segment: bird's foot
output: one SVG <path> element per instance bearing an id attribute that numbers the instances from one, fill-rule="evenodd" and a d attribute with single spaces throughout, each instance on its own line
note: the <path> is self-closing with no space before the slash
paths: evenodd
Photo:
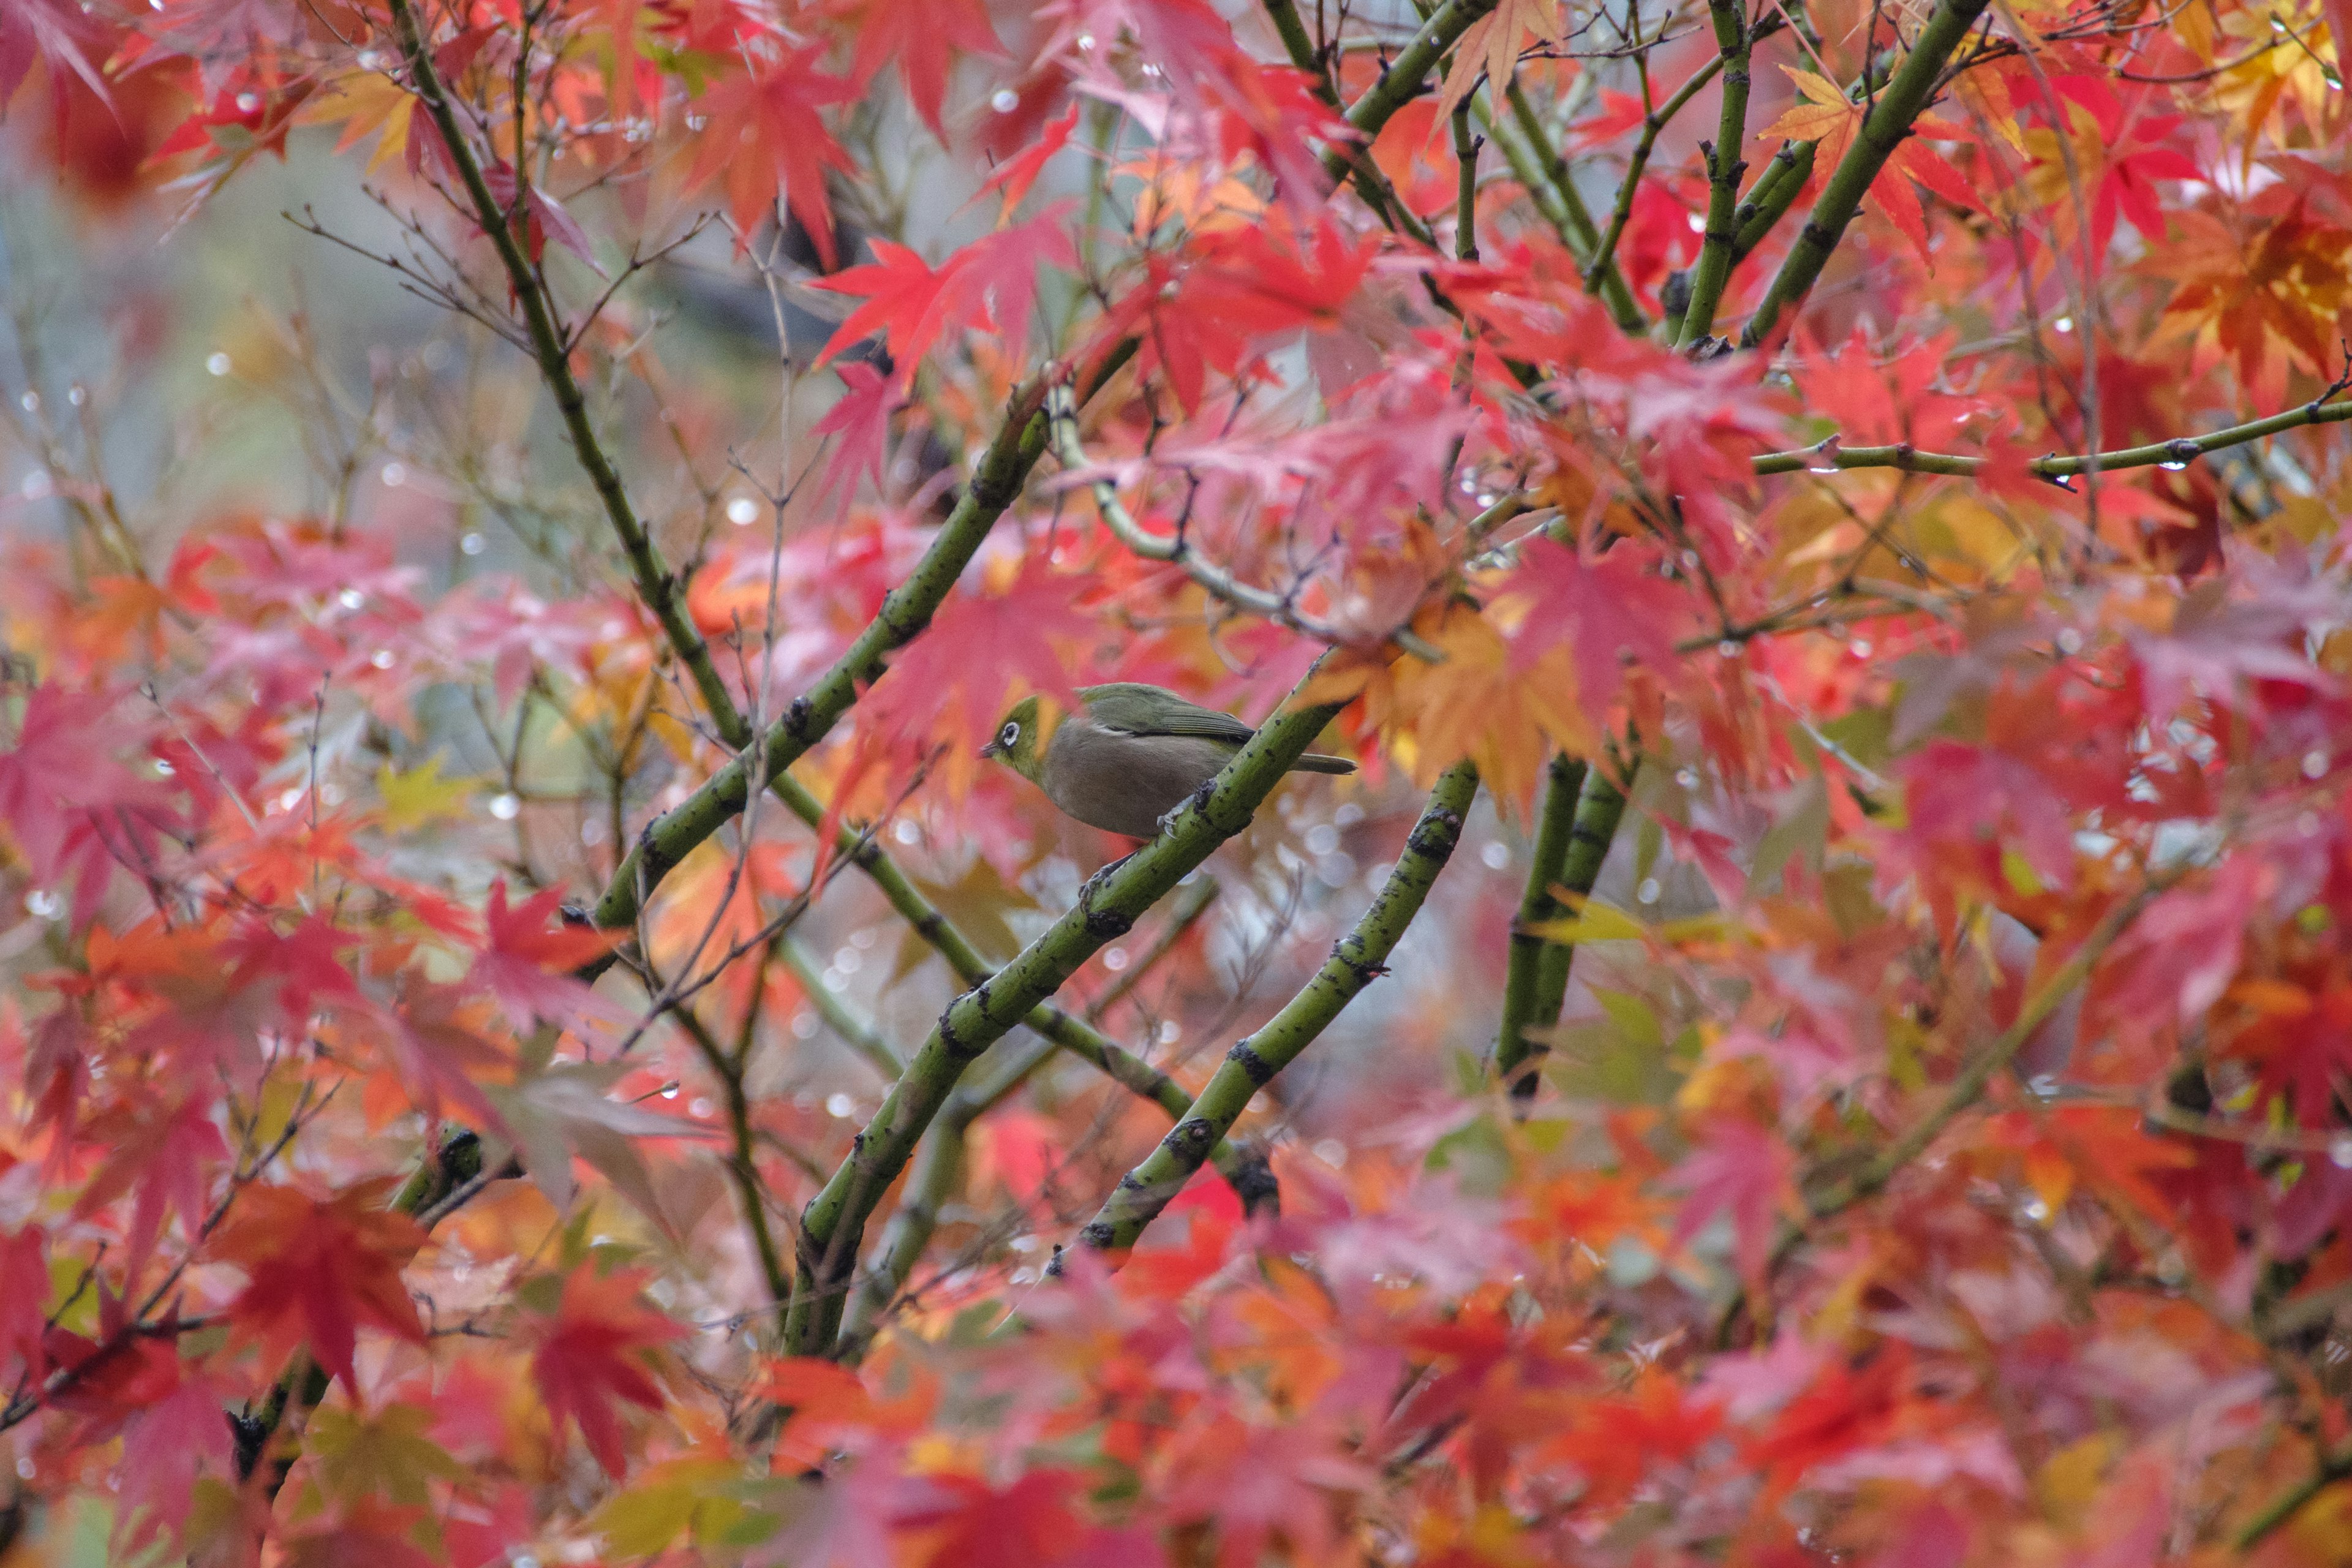
<path id="1" fill-rule="evenodd" d="M 1214 793 L 1215 779 L 1213 775 L 1209 780 L 1205 780 L 1182 800 L 1158 819 L 1157 826 L 1159 832 L 1163 835 L 1169 831 L 1180 813 L 1188 805 L 1205 810 Z"/>

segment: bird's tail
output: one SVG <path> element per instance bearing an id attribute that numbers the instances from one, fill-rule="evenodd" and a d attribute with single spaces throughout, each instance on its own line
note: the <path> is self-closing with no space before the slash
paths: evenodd
<path id="1" fill-rule="evenodd" d="M 1293 765 L 1291 771 L 1336 775 L 1353 773 L 1358 766 L 1352 760 L 1326 755 L 1310 753 L 1303 756 Z"/>

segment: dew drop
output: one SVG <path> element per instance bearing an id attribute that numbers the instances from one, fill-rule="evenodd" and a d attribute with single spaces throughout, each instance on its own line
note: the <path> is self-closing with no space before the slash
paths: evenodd
<path id="1" fill-rule="evenodd" d="M 1181 1027 L 1175 1020 L 1163 1020 L 1160 1027 L 1159 1036 L 1160 1042 L 1164 1045 L 1175 1043 L 1181 1036 Z"/>
<path id="2" fill-rule="evenodd" d="M 1310 854 L 1319 857 L 1330 854 L 1339 847 L 1339 834 L 1337 828 L 1328 824 L 1318 824 L 1307 830 L 1303 838 L 1304 846 Z"/>
<path id="3" fill-rule="evenodd" d="M 388 488 L 398 488 L 405 483 L 407 472 L 404 465 L 397 461 L 385 463 L 380 472 L 380 478 L 383 484 Z"/>
<path id="4" fill-rule="evenodd" d="M 725 508 L 728 520 L 736 526 L 746 526 L 755 521 L 759 514 L 759 505 L 750 498 L 739 496 L 730 500 Z"/>
<path id="5" fill-rule="evenodd" d="M 791 1023 L 790 1029 L 794 1038 L 804 1041 L 814 1037 L 819 1033 L 820 1024 L 817 1015 L 814 1011 L 803 1010 L 795 1014 Z"/>
<path id="6" fill-rule="evenodd" d="M 236 108 L 242 113 L 250 113 L 258 109 L 261 100 L 257 95 L 249 91 L 238 93 L 235 100 Z"/>
<path id="7" fill-rule="evenodd" d="M 855 1113 L 856 1107 L 855 1100 L 846 1092 L 835 1092 L 827 1097 L 824 1107 L 828 1114 L 837 1120 L 847 1119 Z"/>
<path id="8" fill-rule="evenodd" d="M 2082 634 L 2074 627 L 2063 627 L 2056 636 L 2056 645 L 2063 653 L 2070 657 L 2080 652 L 2084 645 Z"/>
<path id="9" fill-rule="evenodd" d="M 2070 316 L 2060 316 L 2053 322 L 2053 328 L 2059 334 L 2070 334 L 2074 330 L 2074 321 Z"/>
<path id="10" fill-rule="evenodd" d="M 698 1097 L 690 1101 L 688 1108 L 690 1115 L 698 1119 L 709 1117 L 714 1108 L 709 1099 Z"/>
<path id="11" fill-rule="evenodd" d="M 2331 1141 L 2328 1149 L 2330 1162 L 2340 1169 L 2352 1169 L 2352 1136 L 2339 1135 Z"/>
<path id="12" fill-rule="evenodd" d="M 1654 905 L 1661 900 L 1663 889 L 1656 877 L 1643 879 L 1636 889 L 1637 901 L 1645 905 Z"/>
<path id="13" fill-rule="evenodd" d="M 395 657 L 390 648 L 383 648 L 375 651 L 369 661 L 372 667 L 379 670 L 390 670 L 395 662 Z"/>
<path id="14" fill-rule="evenodd" d="M 1480 848 L 1480 861 L 1490 870 L 1502 870 L 1508 865 L 1509 852 L 1506 846 L 1496 841 L 1490 841 Z"/>
<path id="15" fill-rule="evenodd" d="M 2331 758 L 2325 749 L 2315 749 L 2305 753 L 2301 762 L 2301 771 L 2306 779 L 2316 780 L 2324 776 L 2329 769 Z"/>
<path id="16" fill-rule="evenodd" d="M 1327 1138 L 1317 1142 L 1311 1145 L 1311 1152 L 1318 1160 L 1336 1168 L 1343 1168 L 1348 1159 L 1348 1149 L 1342 1142 L 1335 1138 Z"/>
<path id="17" fill-rule="evenodd" d="M 356 610 L 362 607 L 364 603 L 364 595 L 359 590 L 346 587 L 338 594 L 338 603 L 346 610 Z"/>
<path id="18" fill-rule="evenodd" d="M 912 821 L 903 819 L 893 825 L 893 837 L 899 845 L 910 847 L 916 844 L 921 837 L 919 826 Z"/>
<path id="19" fill-rule="evenodd" d="M 1000 88 L 992 94 L 990 101 L 992 109 L 1000 114 L 1010 113 L 1019 106 L 1019 95 L 1008 88 Z"/>
<path id="20" fill-rule="evenodd" d="M 1717 651 L 1719 658 L 1728 660 L 1738 658 L 1742 651 L 1738 641 L 1727 638 L 1718 643 Z"/>
<path id="21" fill-rule="evenodd" d="M 520 798 L 509 792 L 502 792 L 489 801 L 489 811 L 494 817 L 500 821 L 512 821 L 519 816 L 521 806 Z"/>
<path id="22" fill-rule="evenodd" d="M 224 377 L 229 374 L 232 367 L 230 356 L 225 352 L 215 351 L 205 358 L 205 366 L 208 374 L 215 377 Z"/>
<path id="23" fill-rule="evenodd" d="M 469 557 L 477 557 L 484 553 L 488 547 L 486 536 L 478 531 L 468 531 L 460 538 L 459 546 L 462 553 Z"/>
<path id="24" fill-rule="evenodd" d="M 2164 470 L 2177 472 L 2184 470 L 2189 466 L 2187 462 L 2177 460 L 2166 460 L 2157 465 Z"/>
<path id="25" fill-rule="evenodd" d="M 64 906 L 62 899 L 54 891 L 44 889 L 37 889 L 25 895 L 24 903 L 27 912 L 39 919 L 51 921 L 62 913 Z"/>
<path id="26" fill-rule="evenodd" d="M 664 1085 L 660 1091 L 660 1097 L 668 1100 L 673 1100 L 677 1099 L 681 1091 L 680 1087 L 677 1082 L 673 1081 Z"/>
<path id="27" fill-rule="evenodd" d="M 176 772 L 173 765 L 168 759 L 154 759 L 153 766 L 156 773 L 162 776 L 171 776 Z"/>
<path id="28" fill-rule="evenodd" d="M 28 390 L 19 397 L 19 405 L 26 413 L 33 413 L 38 410 L 41 405 L 41 399 L 37 391 Z"/>

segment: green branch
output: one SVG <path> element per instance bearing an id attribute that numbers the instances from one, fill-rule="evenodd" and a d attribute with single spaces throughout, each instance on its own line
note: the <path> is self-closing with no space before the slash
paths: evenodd
<path id="1" fill-rule="evenodd" d="M 1563 1005 L 1574 955 L 1573 946 L 1535 937 L 1531 949 L 1525 942 L 1529 908 L 1539 902 L 1556 911 L 1560 907 L 1550 890 L 1556 886 L 1579 898 L 1590 896 L 1613 842 L 1625 808 L 1625 797 L 1601 767 L 1578 766 L 1573 783 L 1563 778 L 1557 763 L 1549 782 L 1537 847 L 1537 863 L 1514 928 L 1506 993 L 1506 1025 L 1497 1047 L 1496 1070 L 1517 1098 L 1534 1094 L 1538 1078 L 1527 1066 L 1549 1047 L 1528 1037 L 1528 1031 L 1548 1029 L 1557 1023 Z M 1535 878 L 1549 854 L 1556 857 L 1557 875 L 1545 881 L 1539 900 Z M 1521 1011 L 1514 1018 L 1513 986 L 1519 991 Z M 1567 816 L 1564 831 L 1558 816 Z M 1572 799 L 1572 814 L 1564 809 Z"/>
<path id="2" fill-rule="evenodd" d="M 1747 137 L 1746 117 L 1750 84 L 1751 39 L 1745 17 L 1745 0 L 1709 0 L 1709 10 L 1724 71 L 1717 135 L 1713 144 L 1702 144 L 1710 178 L 1710 193 L 1701 253 L 1693 274 L 1690 298 L 1682 317 L 1677 342 L 1686 349 L 1709 336 L 1723 290 L 1729 279 L 1737 238 L 1739 183 L 1748 166 L 1742 155 Z"/>
<path id="3" fill-rule="evenodd" d="M 1738 227 L 1731 262 L 1735 268 L 1751 254 L 1794 204 L 1809 182 L 1817 154 L 1818 142 L 1785 142 L 1736 212 Z"/>
<path id="4" fill-rule="evenodd" d="M 1370 143 L 1395 113 L 1420 93 L 1423 80 L 1467 28 L 1494 10 L 1497 0 L 1448 0 L 1423 26 L 1372 87 L 1346 111 L 1345 120 Z M 1336 149 L 1326 153 L 1325 167 L 1336 179 L 1346 166 L 1347 154 Z"/>
<path id="5" fill-rule="evenodd" d="M 2027 461 L 2027 472 L 2054 482 L 2095 469 L 2099 472 L 2154 466 L 2180 468 L 2200 457 L 2300 427 L 2352 420 L 2352 402 L 2328 402 L 2352 384 L 2338 381 L 2318 396 L 2296 408 L 2207 434 L 2090 454 L 2051 455 Z M 1906 471 L 1966 477 L 1980 473 L 1990 461 L 1987 458 L 1921 451 L 1908 443 L 1843 448 L 1833 435 L 1809 447 L 1759 456 L 1751 461 L 1759 476 L 1886 467 Z"/>
<path id="6" fill-rule="evenodd" d="M 1309 1046 L 1375 977 L 1419 910 L 1433 883 L 1453 853 L 1479 783 L 1474 765 L 1462 762 L 1442 774 L 1382 890 L 1311 981 L 1262 1027 L 1235 1046 L 1176 1126 L 1141 1163 L 1123 1178 L 1097 1214 L 1079 1233 L 1080 1244 L 1098 1250 L 1129 1248 L 1202 1165 L 1208 1148 L 1229 1131 L 1255 1093 Z"/>
<path id="7" fill-rule="evenodd" d="M 1639 184 L 1659 134 L 1722 67 L 1725 58 L 1720 53 L 1708 58 L 1664 102 L 1648 111 L 1613 203 L 1609 226 L 1584 271 L 1583 279 L 1588 294 L 1598 293 L 1607 274 L 1613 268 L 1616 251 L 1630 217 Z M 1755 37 L 1763 37 L 1778 18 L 1769 18 L 1756 29 Z"/>
<path id="8" fill-rule="evenodd" d="M 784 1335 L 787 1354 L 820 1353 L 834 1342 L 866 1222 L 906 1163 L 967 1065 L 1045 1002 L 1095 951 L 1121 934 L 1225 839 L 1239 832 L 1339 707 L 1329 704 L 1285 710 L 1267 721 L 1202 792 L 1176 809 L 1158 837 L 1085 886 L 1076 905 L 996 974 L 951 1002 L 853 1146 L 852 1152 L 803 1211 L 795 1294 Z"/>
<path id="9" fill-rule="evenodd" d="M 1583 761 L 1562 752 L 1551 760 L 1526 885 L 1510 931 L 1496 1060 L 1506 1074 L 1538 1048 L 1524 1036 L 1528 1027 L 1548 1027 L 1554 1020 L 1541 1017 L 1536 1004 L 1540 956 L 1550 942 L 1533 929 L 1539 924 L 1559 919 L 1564 910 L 1551 891 L 1563 874 L 1578 795 L 1588 767 Z"/>
<path id="10" fill-rule="evenodd" d="M 1750 317 L 1740 341 L 1748 347 L 1764 341 L 1782 314 L 1801 304 L 1840 241 L 1871 184 L 1905 139 L 1930 100 L 1946 64 L 1983 13 L 1990 0 L 1939 0 L 1904 62 L 1870 109 L 1812 209 L 1811 217 Z"/>
<path id="11" fill-rule="evenodd" d="M 1512 117 L 1507 122 L 1489 101 L 1479 103 L 1479 116 L 1517 179 L 1580 268 L 1600 271 L 1600 295 L 1619 327 L 1631 334 L 1646 331 L 1648 322 L 1612 256 L 1601 255 L 1601 236 L 1565 163 L 1557 153 L 1523 90 L 1514 81 L 1503 94 Z"/>
<path id="12" fill-rule="evenodd" d="M 391 0 L 392 16 L 416 96 L 423 103 L 458 174 L 479 226 L 499 256 L 520 310 L 541 376 L 554 398 L 577 459 L 598 496 L 626 555 L 638 595 L 657 620 L 729 744 L 742 746 L 750 738 L 704 640 L 686 612 L 680 579 L 672 574 L 628 499 L 622 480 L 594 431 L 544 279 L 526 256 L 516 233 L 515 216 L 498 202 L 434 63 L 429 45 L 408 0 Z M 516 211 L 527 206 L 526 171 L 514 168 Z"/>

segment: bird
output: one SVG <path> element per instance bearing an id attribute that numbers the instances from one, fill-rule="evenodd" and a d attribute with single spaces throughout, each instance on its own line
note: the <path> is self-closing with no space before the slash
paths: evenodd
<path id="1" fill-rule="evenodd" d="M 1038 698 L 1026 697 L 1008 710 L 981 757 L 997 759 L 1038 787 L 1059 810 L 1081 823 L 1139 840 L 1156 837 L 1167 815 L 1208 784 L 1255 733 L 1251 726 L 1229 714 L 1196 705 L 1162 688 L 1139 682 L 1116 682 L 1077 689 L 1080 709 L 1065 717 L 1041 746 Z M 1357 764 L 1344 758 L 1309 753 L 1294 762 L 1289 771 L 1337 775 L 1352 773 Z"/>

